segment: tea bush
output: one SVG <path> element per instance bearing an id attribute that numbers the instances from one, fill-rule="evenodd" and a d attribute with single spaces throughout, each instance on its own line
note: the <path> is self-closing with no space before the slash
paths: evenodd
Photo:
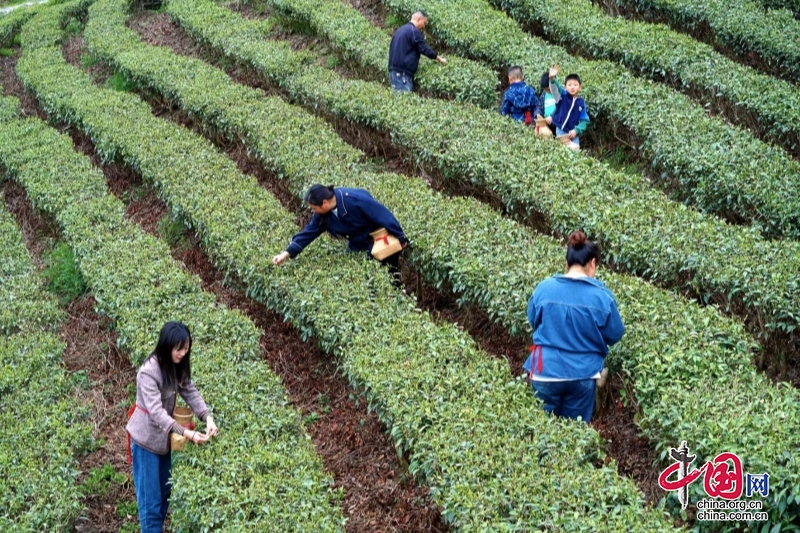
<path id="1" fill-rule="evenodd" d="M 548 37 L 564 45 L 580 49 L 585 56 L 622 63 L 636 74 L 655 79 L 665 79 L 678 89 L 688 88 L 701 93 L 706 104 L 722 100 L 720 107 L 727 108 L 729 118 L 740 125 L 748 128 L 796 153 L 800 147 L 800 92 L 795 85 L 764 74 L 729 59 L 718 53 L 709 45 L 698 42 L 663 25 L 643 23 L 610 16 L 600 7 L 587 0 L 579 0 L 566 3 L 556 0 L 491 0 L 492 5 L 509 11 L 513 17 L 523 23 L 541 25 Z"/>
<path id="2" fill-rule="evenodd" d="M 611 122 L 610 129 L 622 128 L 635 134 L 642 144 L 634 147 L 652 162 L 656 184 L 663 184 L 677 198 L 706 211 L 719 214 L 734 221 L 751 221 L 767 236 L 800 237 L 800 165 L 782 150 L 754 138 L 748 131 L 732 126 L 719 118 L 710 118 L 706 110 L 688 97 L 662 84 L 637 78 L 620 65 L 607 61 L 575 58 L 561 48 L 529 35 L 504 13 L 493 9 L 486 0 L 382 0 L 392 12 L 404 14 L 423 8 L 430 16 L 429 24 L 433 34 L 460 53 L 482 59 L 499 68 L 512 64 L 521 64 L 530 72 L 543 72 L 550 64 L 559 63 L 564 74 L 575 72 L 580 74 L 589 112 L 600 116 L 599 120 Z"/>
<path id="3" fill-rule="evenodd" d="M 0 428 L 0 530 L 7 532 L 48 531 L 66 531 L 83 510 L 80 490 L 76 487 L 77 465 L 76 457 L 91 446 L 92 438 L 87 409 L 76 399 L 74 392 L 78 384 L 61 366 L 64 346 L 50 331 L 65 318 L 53 296 L 44 290 L 43 283 L 25 246 L 21 231 L 5 208 L 0 197 L 0 249 L 2 253 L 0 264 Z M 2 111 L 7 106 L 13 109 L 12 98 L 0 100 L 0 116 L 6 116 Z M 0 129 L 5 125 L 0 118 Z"/>
<path id="4" fill-rule="evenodd" d="M 790 11 L 784 9 L 766 10 L 755 0 L 705 0 L 701 2 L 693 0 L 615 0 L 618 5 L 648 13 L 657 14 L 675 27 L 707 34 L 710 29 L 714 43 L 731 48 L 743 56 L 754 52 L 773 69 L 795 81 L 800 80 L 800 23 Z"/>
<path id="5" fill-rule="evenodd" d="M 53 327 L 64 318 L 63 312 L 59 309 L 57 301 L 48 293 L 44 291 L 43 281 L 39 276 L 22 239 L 22 236 L 14 220 L 2 205 L 4 199 L 0 193 L 0 249 L 3 255 L 0 264 L 0 325 L 0 334 L 9 335 L 23 330 L 48 329 Z M 0 102 L 0 114 L 5 106 L 4 102 Z M 5 120 L 0 117 L 0 125 Z"/>
<path id="6" fill-rule="evenodd" d="M 339 356 L 350 381 L 366 390 L 372 408 L 377 410 L 399 449 L 409 452 L 410 472 L 426 480 L 446 519 L 465 531 L 522 531 L 548 527 L 587 532 L 607 524 L 625 530 L 672 530 L 671 523 L 659 512 L 645 508 L 634 483 L 620 478 L 612 466 L 591 467 L 602 455 L 598 436 L 581 423 L 551 419 L 539 409 L 532 409 L 526 385 L 511 379 L 505 362 L 487 357 L 467 335 L 450 325 L 437 325 L 392 286 L 375 261 L 341 253 L 341 247 L 322 242 L 284 269 L 270 266 L 271 250 L 282 250 L 297 227 L 278 201 L 208 143 L 187 130 L 152 116 L 149 106 L 131 95 L 95 88 L 86 75 L 65 64 L 57 47 L 25 50 L 17 72 L 52 116 L 71 122 L 91 135 L 98 150 L 107 158 L 120 157 L 156 187 L 171 209 L 196 230 L 215 264 L 230 276 L 244 281 L 248 295 L 272 307 L 296 324 L 305 336 L 315 335 L 324 349 Z M 254 512 L 265 509 L 264 502 L 279 502 L 286 492 L 283 486 L 254 484 L 251 497 L 242 495 L 239 505 Z M 275 453 L 273 468 L 294 470 L 299 468 Z M 255 444 L 248 434 L 238 440 L 251 454 Z M 227 394 L 238 395 L 241 389 L 226 383 Z M 202 502 L 186 501 L 186 509 L 198 510 Z M 223 339 L 228 333 L 223 327 L 215 332 Z M 210 483 L 204 494 L 216 496 Z M 244 465 L 251 459 L 242 453 Z"/>
<path id="7" fill-rule="evenodd" d="M 25 188 L 35 204 L 53 216 L 76 253 L 79 266 L 96 299 L 98 310 L 114 320 L 120 345 L 137 365 L 152 351 L 159 328 L 168 320 L 180 320 L 188 324 L 194 335 L 195 380 L 210 405 L 221 428 L 220 436 L 207 446 L 194 448 L 175 457 L 172 526 L 194 531 L 238 531 L 256 524 L 265 529 L 323 532 L 343 531 L 343 518 L 337 504 L 339 496 L 303 428 L 300 413 L 289 405 L 284 387 L 260 357 L 259 330 L 242 314 L 220 306 L 213 295 L 203 292 L 199 278 L 185 273 L 164 244 L 125 219 L 125 206 L 108 192 L 103 174 L 74 149 L 71 139 L 36 119 L 13 120 L 0 127 L 0 162 Z M 29 44 L 18 67 L 22 73 L 27 62 L 47 75 L 45 58 L 66 68 L 59 46 L 51 46 L 51 37 L 39 48 L 25 25 L 22 40 Z M 40 30 L 59 29 L 65 13 L 47 10 L 32 27 Z M 91 92 L 70 84 L 71 77 L 54 77 L 73 96 L 92 98 Z M 82 5 L 66 4 L 64 10 L 81 10 Z M 150 111 L 146 105 L 137 109 Z"/>
<path id="8" fill-rule="evenodd" d="M 0 436 L 0 514 L 0 530 L 6 532 L 51 531 L 68 531 L 83 509 L 82 494 L 76 480 L 78 474 L 76 457 L 90 448 L 92 440 L 89 410 L 78 403 L 74 394 L 75 384 L 70 375 L 61 367 L 64 345 L 52 334 L 39 331 L 0 336 L 0 427 L 4 428 Z"/>
<path id="9" fill-rule="evenodd" d="M 36 6 L 29 8 L 19 8 L 4 16 L 0 17 L 0 47 L 10 46 L 14 36 L 25 23 L 35 14 L 38 9 Z"/>
<path id="10" fill-rule="evenodd" d="M 171 0 L 167 11 L 197 39 L 206 43 L 279 85 L 304 104 L 346 119 L 390 132 L 394 143 L 403 147 L 419 162 L 442 170 L 446 178 L 471 182 L 494 191 L 510 208 L 540 214 L 553 233 L 566 234 L 579 227 L 603 245 L 606 258 L 623 270 L 647 276 L 658 283 L 687 290 L 705 302 L 720 302 L 724 310 L 737 312 L 749 318 L 754 330 L 767 341 L 776 330 L 795 339 L 800 302 L 799 268 L 796 261 L 800 248 L 796 241 L 765 241 L 755 229 L 729 225 L 670 200 L 647 185 L 641 177 L 613 171 L 596 161 L 576 155 L 556 143 L 523 134 L 519 126 L 494 113 L 446 102 L 419 98 L 413 95 L 394 95 L 390 90 L 371 83 L 344 79 L 331 72 L 306 64 L 306 55 L 293 53 L 286 43 L 247 39 L 250 22 L 207 1 Z"/>
<path id="11" fill-rule="evenodd" d="M 173 54 L 169 49 L 147 46 L 124 25 L 124 3 L 113 0 L 103 0 L 92 7 L 86 33 L 87 45 L 102 58 L 124 72 L 139 85 L 166 96 L 209 127 L 241 142 L 279 176 L 285 178 L 299 198 L 313 181 L 368 188 L 397 215 L 414 242 L 408 257 L 433 285 L 449 284 L 463 302 L 478 304 L 517 335 L 527 331 L 526 301 L 537 282 L 563 266 L 564 250 L 556 241 L 536 234 L 508 220 L 473 199 L 447 198 L 430 190 L 423 180 L 392 174 L 373 174 L 357 162 L 364 155 L 342 142 L 326 123 L 275 97 L 265 98 L 259 91 L 235 84 L 222 72 L 202 62 Z M 751 365 L 748 356 L 750 342 L 740 326 L 720 316 L 715 310 L 687 303 L 666 292 L 629 277 L 605 272 L 603 278 L 617 295 L 620 309 L 628 328 L 624 342 L 613 350 L 611 360 L 634 379 L 639 407 L 644 411 L 644 430 L 664 453 L 684 433 L 706 436 L 698 452 L 711 455 L 721 441 L 770 471 L 782 471 L 773 454 L 799 445 L 789 428 L 763 446 L 761 430 L 783 423 L 783 417 L 800 418 L 796 404 L 798 396 L 792 389 L 774 388 Z M 690 395 L 707 388 L 709 383 L 732 383 L 724 402 L 746 404 L 756 395 L 765 396 L 769 413 L 783 413 L 755 431 L 761 419 L 752 413 L 728 414 L 741 427 L 755 430 L 732 436 L 721 430 L 715 418 L 723 404 L 713 399 L 694 403 L 699 413 L 691 422 L 674 420 L 672 407 L 662 403 L 661 390 Z M 520 261 L 535 256 L 537 261 Z"/>
<path id="12" fill-rule="evenodd" d="M 346 59 L 354 60 L 372 70 L 376 76 L 382 73 L 386 76 L 390 38 L 386 31 L 376 28 L 354 7 L 338 0 L 269 0 L 268 4 L 279 10 L 282 15 L 308 24 L 317 32 L 335 45 Z M 495 108 L 498 104 L 498 96 L 495 91 L 498 81 L 497 75 L 486 65 L 448 54 L 445 66 L 422 57 L 414 81 L 418 88 L 433 95 L 472 103 L 485 108 Z"/>

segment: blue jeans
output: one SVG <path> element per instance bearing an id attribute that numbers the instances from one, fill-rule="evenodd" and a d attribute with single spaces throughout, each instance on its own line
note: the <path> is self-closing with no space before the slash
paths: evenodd
<path id="1" fill-rule="evenodd" d="M 535 392 L 535 396 L 543 401 L 545 411 L 549 412 L 561 417 L 576 419 L 580 417 L 586 424 L 590 421 L 595 401 L 596 379 L 585 379 L 583 380 L 562 381 L 554 382 L 532 381 L 532 386 Z"/>
<path id="2" fill-rule="evenodd" d="M 170 489 L 171 454 L 157 455 L 139 446 L 132 439 L 131 444 L 133 476 L 136 492 L 141 533 L 162 533 L 163 527 L 167 512 Z"/>
<path id="3" fill-rule="evenodd" d="M 390 82 L 393 89 L 398 92 L 409 92 L 413 91 L 413 78 L 407 74 L 395 71 L 389 71 L 390 78 Z"/>

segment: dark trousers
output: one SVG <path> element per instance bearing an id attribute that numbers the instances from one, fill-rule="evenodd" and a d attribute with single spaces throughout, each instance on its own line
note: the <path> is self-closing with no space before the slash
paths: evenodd
<path id="1" fill-rule="evenodd" d="M 401 257 L 403 250 L 402 250 L 388 257 L 381 261 L 381 264 L 387 265 L 390 274 L 392 278 L 392 283 L 395 288 L 402 288 L 401 275 L 399 265 L 400 255 Z"/>
<path id="2" fill-rule="evenodd" d="M 532 381 L 532 386 L 535 392 L 535 396 L 544 402 L 544 410 L 560 417 L 576 419 L 580 417 L 586 424 L 590 421 L 595 402 L 596 380 L 592 379 L 552 382 Z"/>

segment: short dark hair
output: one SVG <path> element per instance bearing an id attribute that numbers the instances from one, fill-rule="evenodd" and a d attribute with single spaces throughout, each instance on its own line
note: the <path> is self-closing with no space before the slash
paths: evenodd
<path id="1" fill-rule="evenodd" d="M 568 267 L 579 264 L 584 267 L 593 259 L 600 261 L 600 251 L 598 246 L 593 242 L 588 239 L 583 231 L 578 230 L 571 233 L 568 240 L 567 259 L 567 263 Z"/>
<path id="2" fill-rule="evenodd" d="M 582 83 L 580 78 L 578 74 L 574 73 L 568 75 L 565 79 L 565 83 L 571 80 L 575 80 L 580 84 Z"/>
<path id="3" fill-rule="evenodd" d="M 540 81 L 540 87 L 543 88 L 549 87 L 550 80 L 549 79 L 549 71 L 547 71 L 541 76 Z"/>
<path id="4" fill-rule="evenodd" d="M 521 67 L 517 65 L 514 65 L 509 68 L 507 72 L 509 78 L 522 79 L 523 77 L 523 72 Z"/>
<path id="5" fill-rule="evenodd" d="M 425 19 L 429 18 L 426 12 L 422 10 L 418 10 L 418 11 Z"/>

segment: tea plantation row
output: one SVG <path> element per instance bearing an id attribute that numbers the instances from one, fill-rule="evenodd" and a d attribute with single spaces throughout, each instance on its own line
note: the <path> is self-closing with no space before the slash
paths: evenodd
<path id="1" fill-rule="evenodd" d="M 14 178 L 24 185 L 33 202 L 57 221 L 78 259 L 78 264 L 96 298 L 98 310 L 113 319 L 120 345 L 137 365 L 150 353 L 157 332 L 166 320 L 182 320 L 191 327 L 195 339 L 194 362 L 198 386 L 211 406 L 223 432 L 210 446 L 195 449 L 175 459 L 172 524 L 193 531 L 237 531 L 256 521 L 284 531 L 302 524 L 306 531 L 343 531 L 343 520 L 331 482 L 302 426 L 301 415 L 289 405 L 281 382 L 260 359 L 259 331 L 248 319 L 217 304 L 213 295 L 203 292 L 198 278 L 184 273 L 166 245 L 125 220 L 125 206 L 108 192 L 103 174 L 74 149 L 71 139 L 36 119 L 6 122 L 0 132 L 0 162 Z M 82 7 L 68 4 L 61 9 L 49 8 L 23 29 L 24 56 L 19 63 L 20 71 L 55 52 L 61 62 L 60 47 L 51 47 L 46 40 L 40 48 L 37 35 L 52 35 L 46 27 L 55 27 Z M 67 90 L 70 78 L 59 78 Z"/>
<path id="2" fill-rule="evenodd" d="M 19 230 L 10 215 L 2 206 L 2 194 L 0 194 L 0 249 L 3 255 L 0 265 L 0 282 L 2 286 L 0 293 L 0 335 L 10 335 L 23 331 L 31 331 L 37 329 L 50 329 L 64 317 L 55 298 L 43 291 L 42 281 L 36 273 L 36 269 L 26 249 Z M 0 96 L 0 125 L 17 113 L 17 100 Z"/>
<path id="3" fill-rule="evenodd" d="M 612 467 L 591 468 L 600 453 L 598 436 L 579 423 L 552 420 L 534 408 L 523 384 L 511 380 L 505 362 L 487 357 L 466 334 L 449 325 L 437 326 L 396 290 L 374 262 L 338 253 L 323 243 L 288 267 L 277 269 L 270 266 L 271 250 L 283 249 L 296 228 L 291 214 L 251 178 L 241 175 L 232 162 L 192 133 L 152 116 L 149 107 L 131 95 L 95 88 L 84 74 L 65 64 L 57 47 L 25 51 L 17 72 L 52 114 L 86 130 L 105 157 L 119 156 L 156 187 L 168 203 L 198 232 L 213 261 L 231 276 L 245 281 L 249 295 L 275 308 L 309 335 L 315 335 L 325 349 L 340 355 L 345 371 L 354 384 L 366 389 L 371 405 L 380 413 L 399 449 L 409 451 L 411 472 L 426 479 L 445 517 L 465 531 L 518 530 L 546 524 L 571 530 L 591 530 L 608 523 L 627 530 L 669 530 L 672 526 L 655 511 L 645 509 L 638 491 L 630 481 L 619 478 Z"/>
<path id="4" fill-rule="evenodd" d="M 473 200 L 445 198 L 429 189 L 424 181 L 394 174 L 373 174 L 355 162 L 363 155 L 341 142 L 326 124 L 275 97 L 265 98 L 259 91 L 236 85 L 222 72 L 202 62 L 174 55 L 168 49 L 147 46 L 124 25 L 124 1 L 104 0 L 93 6 L 85 37 L 92 52 L 121 71 L 136 84 L 168 97 L 210 128 L 242 142 L 279 176 L 283 176 L 300 198 L 310 182 L 321 180 L 370 189 L 400 218 L 415 244 L 409 257 L 433 285 L 451 284 L 462 300 L 480 305 L 515 333 L 526 331 L 525 303 L 535 283 L 562 267 L 564 250 L 554 241 L 533 234 Z M 748 361 L 748 342 L 740 327 L 719 316 L 713 309 L 700 309 L 630 277 L 608 274 L 603 277 L 619 298 L 620 309 L 629 327 L 625 343 L 612 356 L 636 382 L 637 399 L 644 412 L 643 425 L 662 451 L 681 436 L 674 431 L 677 422 L 666 399 L 676 396 L 690 397 L 697 409 L 690 434 L 705 435 L 711 447 L 698 453 L 710 453 L 724 442 L 731 449 L 750 450 L 756 443 L 721 434 L 713 416 L 732 402 L 744 404 L 770 386 Z M 779 387 L 760 397 L 772 405 L 770 413 L 795 413 L 788 416 L 798 418 L 796 393 L 790 388 Z M 769 463 L 764 468 L 781 469 L 771 458 L 797 446 L 789 432 L 775 437 L 753 464 Z M 728 391 L 721 403 L 697 398 L 697 390 L 725 387 Z M 761 418 L 753 412 L 742 412 L 736 425 L 755 429 Z M 538 257 L 538 261 L 520 263 L 519 257 Z M 768 421 L 763 430 L 781 423 L 782 419 Z M 653 315 L 654 307 L 665 311 L 664 315 Z M 739 376 L 731 386 L 731 375 Z"/>
<path id="5" fill-rule="evenodd" d="M 541 73 L 547 66 L 558 63 L 564 73 L 578 72 L 585 82 L 583 93 L 593 110 L 596 122 L 610 122 L 609 128 L 632 132 L 641 145 L 636 148 L 653 163 L 653 173 L 674 196 L 700 208 L 734 220 L 752 221 L 768 236 L 800 237 L 800 198 L 797 185 L 800 181 L 800 165 L 782 150 L 755 139 L 748 131 L 732 126 L 718 118 L 709 118 L 705 109 L 686 96 L 665 85 L 637 78 L 620 65 L 607 61 L 591 61 L 571 56 L 561 48 L 529 35 L 504 13 L 492 8 L 486 0 L 382 0 L 388 9 L 401 16 L 420 8 L 431 14 L 429 25 L 435 36 L 460 53 L 484 60 L 497 68 L 504 68 L 511 64 L 522 64 L 528 73 Z"/>
<path id="6" fill-rule="evenodd" d="M 755 329 L 764 336 L 777 329 L 794 336 L 800 301 L 796 259 L 800 246 L 794 241 L 772 242 L 763 240 L 755 230 L 731 226 L 672 202 L 646 185 L 641 177 L 615 172 L 594 160 L 573 154 L 555 143 L 520 134 L 519 129 L 497 114 L 448 102 L 423 99 L 408 94 L 399 99 L 389 89 L 373 83 L 343 79 L 332 72 L 308 64 L 307 58 L 281 43 L 248 40 L 246 36 L 250 22 L 207 1 L 172 0 L 167 11 L 194 36 L 284 88 L 292 96 L 307 105 L 350 120 L 391 132 L 393 142 L 407 149 L 419 161 L 443 170 L 447 178 L 470 181 L 493 190 L 512 207 L 521 206 L 529 212 L 542 212 L 553 231 L 564 235 L 579 226 L 602 243 L 609 259 L 619 267 L 648 276 L 663 284 L 689 287 L 703 298 L 744 304 L 744 314 L 752 316 Z"/>
<path id="7" fill-rule="evenodd" d="M 766 10 L 753 0 L 615 0 L 618 5 L 666 20 L 675 28 L 686 28 L 697 34 L 707 34 L 710 28 L 714 44 L 731 48 L 738 54 L 745 57 L 751 53 L 757 54 L 773 71 L 790 80 L 800 81 L 800 23 L 789 10 Z"/>
<path id="8" fill-rule="evenodd" d="M 340 44 L 339 48 L 343 58 L 359 62 L 381 79 L 386 78 L 387 54 L 391 39 L 386 31 L 374 26 L 352 6 L 339 0 L 314 2 L 299 20 L 330 40 Z M 448 64 L 444 66 L 422 57 L 414 82 L 421 91 L 438 97 L 453 98 L 458 101 L 470 102 L 485 108 L 496 108 L 498 96 L 495 89 L 499 81 L 494 71 L 484 64 L 455 56 L 447 55 Z M 291 17 L 294 13 L 291 5 L 280 2 L 270 3 L 281 10 L 282 15 Z"/>
<path id="9" fill-rule="evenodd" d="M 51 331 L 65 318 L 52 294 L 47 293 L 25 246 L 21 231 L 5 207 L 0 193 L 0 248 L 2 255 L 0 266 L 0 425 L 3 429 L 0 435 L 0 528 L 3 532 L 49 531 L 66 530 L 82 511 L 82 495 L 76 482 L 78 474 L 76 456 L 92 446 L 92 438 L 89 411 L 77 398 L 75 391 L 80 385 L 80 380 L 66 372 L 61 363 L 64 345 Z M 18 107 L 17 103 L 9 98 L 0 98 L 0 130 Z"/>
<path id="10" fill-rule="evenodd" d="M 620 62 L 636 73 L 654 79 L 664 79 L 680 90 L 684 88 L 701 93 L 703 102 L 717 104 L 733 122 L 748 128 L 796 153 L 800 150 L 800 91 L 795 85 L 761 73 L 729 59 L 718 53 L 711 47 L 659 24 L 641 23 L 607 15 L 604 9 L 587 0 L 578 0 L 566 3 L 555 0 L 490 0 L 495 7 L 508 10 L 514 18 L 524 24 L 541 25 L 547 35 L 563 45 L 579 49 L 586 56 Z"/>
<path id="11" fill-rule="evenodd" d="M 36 12 L 36 8 L 21 8 L 14 11 L 7 15 L 0 17 L 0 47 L 5 47 L 10 45 L 14 36 L 25 22 L 29 20 Z"/>

